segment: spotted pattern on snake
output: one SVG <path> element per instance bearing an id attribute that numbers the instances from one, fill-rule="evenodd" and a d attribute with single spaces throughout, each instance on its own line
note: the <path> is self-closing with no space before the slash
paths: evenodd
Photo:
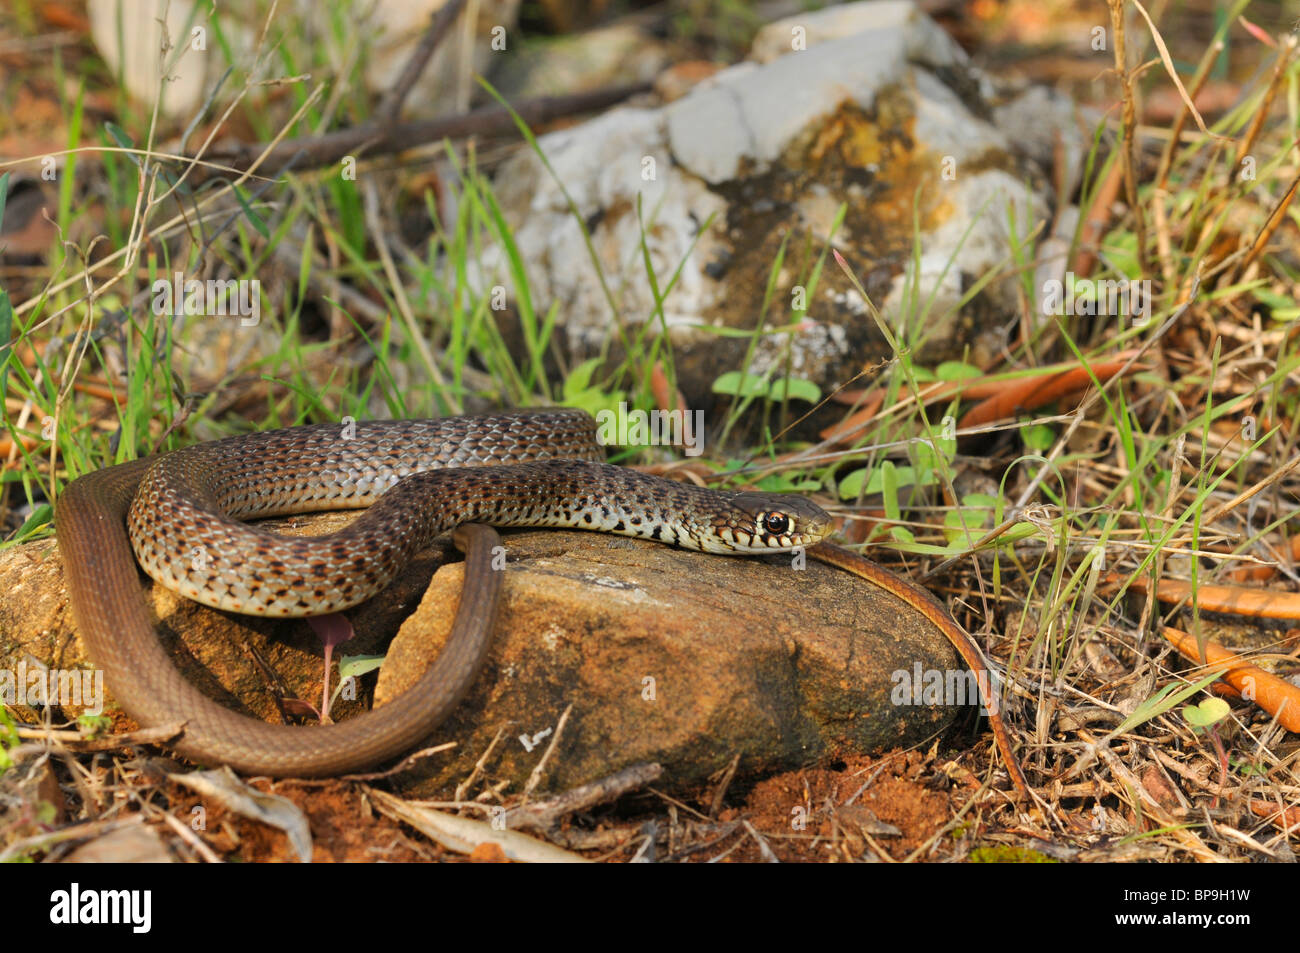
<path id="1" fill-rule="evenodd" d="M 652 539 L 681 547 L 721 553 L 761 552 L 814 544 L 830 527 L 823 511 L 803 498 L 707 489 L 600 463 L 594 420 L 583 411 L 558 410 L 531 413 L 522 427 L 518 415 L 490 415 L 423 422 L 367 423 L 346 439 L 338 424 L 269 432 L 199 445 L 162 457 L 143 478 L 128 514 L 128 530 L 138 561 L 150 576 L 168 588 L 215 608 L 274 617 L 299 616 L 339 611 L 354 606 L 388 585 L 419 548 L 460 523 L 585 529 Z M 365 506 L 370 508 L 341 532 L 315 537 L 288 537 L 242 523 L 242 519 Z"/>

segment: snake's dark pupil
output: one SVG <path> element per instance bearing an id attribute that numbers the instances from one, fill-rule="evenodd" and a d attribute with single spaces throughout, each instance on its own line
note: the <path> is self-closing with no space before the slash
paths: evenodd
<path id="1" fill-rule="evenodd" d="M 773 534 L 783 534 L 789 530 L 790 526 L 790 521 L 788 517 L 782 514 L 768 514 L 764 519 L 764 526 L 767 532 Z"/>

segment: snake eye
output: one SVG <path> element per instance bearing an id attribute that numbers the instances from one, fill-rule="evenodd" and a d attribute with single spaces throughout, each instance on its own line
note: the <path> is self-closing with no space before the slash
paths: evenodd
<path id="1" fill-rule="evenodd" d="M 765 531 L 770 534 L 778 536 L 786 534 L 791 529 L 791 521 L 789 517 L 782 513 L 769 513 L 762 516 L 762 524 Z"/>

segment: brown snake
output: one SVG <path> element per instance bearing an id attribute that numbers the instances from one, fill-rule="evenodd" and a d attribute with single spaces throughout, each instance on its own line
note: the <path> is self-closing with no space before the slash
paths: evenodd
<path id="1" fill-rule="evenodd" d="M 502 574 L 491 569 L 491 550 L 499 537 L 486 525 L 568 527 L 631 535 L 709 552 L 767 554 L 809 545 L 809 554 L 880 584 L 932 619 L 977 671 L 982 662 L 969 639 L 933 597 L 852 553 L 819 542 L 830 530 L 830 518 L 815 504 L 796 496 L 705 489 L 601 463 L 593 419 L 583 411 L 557 409 L 416 421 L 313 425 L 228 438 L 86 474 L 68 485 L 57 500 L 55 519 L 74 616 L 90 657 L 101 667 L 121 707 L 143 726 L 185 723 L 170 748 L 199 763 L 226 763 L 244 772 L 303 777 L 340 774 L 369 767 L 414 747 L 459 703 L 486 658 Z M 141 593 L 136 562 L 165 586 L 212 607 L 276 617 L 315 615 L 355 606 L 387 586 L 406 562 L 437 535 L 452 530 L 466 555 L 465 590 L 446 647 L 417 683 L 390 704 L 344 722 L 325 726 L 271 725 L 225 709 L 186 682 L 159 642 Z M 242 519 L 369 507 L 348 527 L 323 537 L 288 537 L 242 523 Z M 1018 788 L 1026 788 L 1001 720 L 994 716 L 995 734 Z"/>

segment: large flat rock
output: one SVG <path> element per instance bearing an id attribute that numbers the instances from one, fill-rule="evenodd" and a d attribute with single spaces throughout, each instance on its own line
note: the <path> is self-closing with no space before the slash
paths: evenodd
<path id="1" fill-rule="evenodd" d="M 893 672 L 961 667 L 944 636 L 901 600 L 880 588 L 810 559 L 797 568 L 791 557 L 717 557 L 620 537 L 535 531 L 507 534 L 503 602 L 489 664 L 466 700 L 433 740 L 458 740 L 458 750 L 411 773 L 418 793 L 433 794 L 467 775 L 500 730 L 506 731 L 485 768 L 493 779 L 523 783 L 540 760 L 566 707 L 573 708 L 545 770 L 544 787 L 563 789 L 644 761 L 657 761 L 665 767 L 664 784 L 685 788 L 702 782 L 740 756 L 739 773 L 750 776 L 840 755 L 916 743 L 948 726 L 953 709 L 892 704 Z M 376 692 L 381 701 L 413 682 L 445 641 L 464 578 L 458 563 L 442 568 L 391 646 Z"/>

